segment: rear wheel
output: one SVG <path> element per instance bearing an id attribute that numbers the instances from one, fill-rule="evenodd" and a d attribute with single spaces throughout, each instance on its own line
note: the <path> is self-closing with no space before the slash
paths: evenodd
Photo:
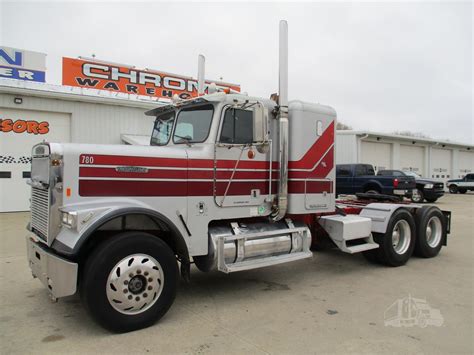
<path id="1" fill-rule="evenodd" d="M 428 258 L 436 256 L 439 252 L 446 237 L 446 221 L 444 215 L 437 207 L 431 206 L 426 206 L 416 211 L 416 223 L 417 235 L 415 247 L 415 254 L 422 257 Z"/>
<path id="2" fill-rule="evenodd" d="M 456 194 L 458 191 L 458 187 L 455 185 L 450 185 L 449 188 L 449 192 L 453 194 Z"/>
<path id="3" fill-rule="evenodd" d="M 152 325 L 167 312 L 174 300 L 176 292 L 178 276 L 178 270 L 176 261 L 173 251 L 160 239 L 147 233 L 135 232 L 127 232 L 118 235 L 103 243 L 91 254 L 86 263 L 80 289 L 83 302 L 97 322 L 109 330 L 123 332 L 139 329 Z"/>
<path id="4" fill-rule="evenodd" d="M 397 267 L 405 264 L 413 253 L 415 245 L 415 225 L 414 218 L 408 210 L 401 208 L 394 212 L 384 234 L 380 233 L 373 233 L 375 242 L 379 244 L 379 248 L 375 249 L 378 261 L 389 266 Z"/>
<path id="5" fill-rule="evenodd" d="M 364 191 L 365 193 L 370 194 L 379 194 L 382 192 L 376 187 L 367 187 Z"/>
<path id="6" fill-rule="evenodd" d="M 412 202 L 417 203 L 422 203 L 424 199 L 424 195 L 422 190 L 418 189 L 414 189 L 411 198 Z"/>

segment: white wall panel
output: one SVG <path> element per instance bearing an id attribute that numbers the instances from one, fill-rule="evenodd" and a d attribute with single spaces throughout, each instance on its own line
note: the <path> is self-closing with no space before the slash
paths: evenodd
<path id="1" fill-rule="evenodd" d="M 474 152 L 470 151 L 459 151 L 459 160 L 458 164 L 459 168 L 459 172 L 457 178 L 461 178 L 468 173 L 470 173 L 474 172 Z"/>
<path id="2" fill-rule="evenodd" d="M 406 171 L 412 171 L 422 176 L 425 176 L 425 170 L 424 172 L 425 162 L 425 148 L 423 147 L 412 145 L 400 145 L 400 169 Z"/>
<path id="3" fill-rule="evenodd" d="M 392 144 L 388 143 L 377 142 L 367 141 L 361 141 L 361 156 L 360 163 L 371 164 L 373 165 L 376 171 L 387 169 L 390 169 L 392 166 L 391 160 L 392 152 Z"/>
<path id="4" fill-rule="evenodd" d="M 448 180 L 452 178 L 452 149 L 432 148 L 431 151 L 431 175 L 430 177 L 440 181 L 446 182 Z"/>

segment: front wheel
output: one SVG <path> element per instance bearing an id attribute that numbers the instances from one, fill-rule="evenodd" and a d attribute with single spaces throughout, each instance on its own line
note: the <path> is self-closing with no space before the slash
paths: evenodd
<path id="1" fill-rule="evenodd" d="M 422 203 L 424 199 L 424 195 L 422 190 L 418 189 L 414 189 L 411 198 L 412 202 L 417 203 Z"/>
<path id="2" fill-rule="evenodd" d="M 456 194 L 458 191 L 458 187 L 455 185 L 450 185 L 449 188 L 449 192 L 453 194 Z"/>
<path id="3" fill-rule="evenodd" d="M 460 189 L 458 190 L 460 194 L 464 194 L 468 191 L 465 189 Z"/>
<path id="4" fill-rule="evenodd" d="M 414 218 L 408 210 L 401 208 L 394 212 L 389 222 L 385 233 L 373 233 L 374 239 L 377 244 L 379 244 L 379 248 L 374 250 L 377 255 L 372 257 L 386 265 L 395 267 L 403 265 L 406 263 L 413 253 L 415 245 L 415 225 Z"/>
<path id="5" fill-rule="evenodd" d="M 160 239 L 150 234 L 138 232 L 126 232 L 113 237 L 99 246 L 89 257 L 84 268 L 82 281 L 80 286 L 81 296 L 84 304 L 98 323 L 110 330 L 118 332 L 125 332 L 147 327 L 153 324 L 167 312 L 175 298 L 178 279 L 178 270 L 176 261 L 173 251 Z"/>

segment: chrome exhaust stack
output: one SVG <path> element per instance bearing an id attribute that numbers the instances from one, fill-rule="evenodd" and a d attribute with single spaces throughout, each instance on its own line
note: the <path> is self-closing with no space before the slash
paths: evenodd
<path id="1" fill-rule="evenodd" d="M 200 54 L 199 53 L 198 62 L 198 96 L 204 95 L 205 91 L 204 89 L 205 85 L 205 59 L 204 55 Z"/>
<path id="2" fill-rule="evenodd" d="M 278 154 L 279 170 L 278 193 L 277 199 L 272 216 L 273 220 L 278 221 L 282 219 L 286 215 L 288 204 L 288 134 L 288 48 L 288 26 L 286 20 L 281 20 L 279 27 L 279 98 L 278 102 L 279 106 L 278 116 L 279 126 L 279 149 Z"/>

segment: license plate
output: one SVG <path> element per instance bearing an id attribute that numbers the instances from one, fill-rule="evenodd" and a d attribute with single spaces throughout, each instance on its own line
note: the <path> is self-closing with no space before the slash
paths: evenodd
<path id="1" fill-rule="evenodd" d="M 407 190 L 394 190 L 394 194 L 397 195 L 405 195 L 406 191 Z"/>

